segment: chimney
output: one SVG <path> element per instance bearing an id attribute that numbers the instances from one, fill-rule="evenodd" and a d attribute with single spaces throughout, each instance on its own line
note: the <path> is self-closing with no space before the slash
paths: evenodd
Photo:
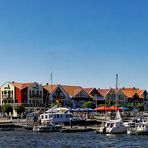
<path id="1" fill-rule="evenodd" d="M 48 85 L 48 83 L 45 84 Z"/>

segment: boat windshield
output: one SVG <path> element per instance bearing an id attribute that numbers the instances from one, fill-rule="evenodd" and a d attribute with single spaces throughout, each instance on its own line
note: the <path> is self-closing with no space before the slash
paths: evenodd
<path id="1" fill-rule="evenodd" d="M 114 123 L 107 123 L 107 127 L 113 127 L 114 125 Z"/>
<path id="2" fill-rule="evenodd" d="M 129 123 L 130 127 L 135 127 L 135 123 L 130 123 L 130 125 Z"/>

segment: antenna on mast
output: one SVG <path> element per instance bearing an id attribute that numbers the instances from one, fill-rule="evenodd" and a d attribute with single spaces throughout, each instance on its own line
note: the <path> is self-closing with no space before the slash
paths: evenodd
<path id="1" fill-rule="evenodd" d="M 50 77 L 51 81 L 50 79 L 51 85 L 51 87 L 53 83 L 52 79 L 53 77 L 53 73 L 51 71 Z"/>
<path id="2" fill-rule="evenodd" d="M 51 90 L 52 88 L 53 82 L 53 78 L 52 67 L 50 67 L 51 71 L 50 76 L 50 80 Z"/>
<path id="3" fill-rule="evenodd" d="M 118 74 L 116 74 L 116 89 L 118 89 Z"/>

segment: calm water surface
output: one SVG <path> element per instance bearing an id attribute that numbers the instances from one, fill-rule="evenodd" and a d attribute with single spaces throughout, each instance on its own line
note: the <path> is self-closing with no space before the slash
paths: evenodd
<path id="1" fill-rule="evenodd" d="M 47 148 L 96 148 L 108 148 L 106 147 L 113 148 L 148 148 L 148 136 L 132 136 L 124 134 L 118 135 L 104 135 L 96 134 L 95 132 L 77 133 L 59 133 L 61 132 L 53 133 L 35 133 L 31 131 L 1 131 L 0 134 L 0 148 Z"/>

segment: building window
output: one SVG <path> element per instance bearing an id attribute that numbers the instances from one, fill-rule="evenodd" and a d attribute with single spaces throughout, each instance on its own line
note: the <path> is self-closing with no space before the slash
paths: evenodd
<path id="1" fill-rule="evenodd" d="M 39 97 L 39 91 L 37 89 L 36 94 L 36 96 Z"/>
<path id="2" fill-rule="evenodd" d="M 29 96 L 31 99 L 31 90 L 29 90 Z"/>
<path id="3" fill-rule="evenodd" d="M 13 91 L 11 91 L 12 96 L 13 98 Z"/>
<path id="4" fill-rule="evenodd" d="M 36 96 L 35 95 L 35 91 L 33 89 L 32 91 L 32 97 Z"/>
<path id="5" fill-rule="evenodd" d="M 45 119 L 48 119 L 48 115 L 45 115 Z"/>
<path id="6" fill-rule="evenodd" d="M 76 96 L 79 97 L 86 97 L 84 93 L 82 92 L 81 92 Z"/>
<path id="7" fill-rule="evenodd" d="M 44 115 L 41 115 L 41 119 L 44 119 Z"/>
<path id="8" fill-rule="evenodd" d="M 8 98 L 12 97 L 9 95 L 11 95 L 11 91 L 8 91 Z"/>
<path id="9" fill-rule="evenodd" d="M 40 91 L 40 98 L 42 98 L 42 91 Z"/>

